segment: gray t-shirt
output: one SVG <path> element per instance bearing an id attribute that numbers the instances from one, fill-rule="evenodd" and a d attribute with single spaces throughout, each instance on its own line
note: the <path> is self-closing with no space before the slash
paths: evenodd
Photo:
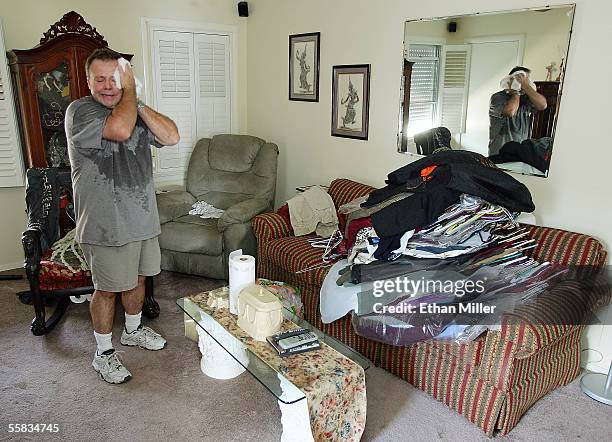
<path id="1" fill-rule="evenodd" d="M 527 95 L 521 95 L 518 110 L 514 117 L 503 116 L 502 112 L 505 105 L 510 96 L 504 91 L 499 91 L 491 96 L 489 112 L 490 123 L 489 146 L 489 156 L 499 153 L 502 146 L 509 141 L 514 141 L 521 142 L 529 137 L 529 131 L 533 112 L 535 108 Z"/>
<path id="2" fill-rule="evenodd" d="M 131 242 L 153 238 L 160 234 L 160 224 L 155 195 L 152 170 L 151 144 L 161 147 L 154 139 L 154 135 L 139 116 L 130 138 L 124 142 L 115 142 L 102 137 L 106 120 L 112 111 L 88 96 L 72 102 L 67 109 L 65 119 L 65 127 L 68 143 L 68 153 L 72 170 L 72 179 L 76 220 L 76 240 L 81 243 L 111 246 L 119 246 Z"/>

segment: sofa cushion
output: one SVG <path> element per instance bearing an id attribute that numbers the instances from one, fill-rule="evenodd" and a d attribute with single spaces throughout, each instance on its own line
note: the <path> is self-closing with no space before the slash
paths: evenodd
<path id="1" fill-rule="evenodd" d="M 258 154 L 261 147 L 266 142 L 256 137 L 241 135 L 217 135 L 212 138 L 209 149 L 209 164 L 214 169 L 232 172 L 246 172 L 251 168 Z"/>
<path id="2" fill-rule="evenodd" d="M 156 195 L 158 209 L 160 221 L 161 224 L 174 220 L 182 216 L 187 215 L 196 199 L 195 197 L 188 192 L 179 190 L 160 193 Z"/>
<path id="3" fill-rule="evenodd" d="M 304 284 L 321 286 L 325 277 L 331 266 L 323 267 L 296 274 L 296 272 L 318 264 L 322 264 L 322 256 L 324 249 L 312 247 L 307 240 L 316 236 L 314 235 L 308 235 L 301 237 L 287 237 L 275 239 L 259 245 L 261 249 L 260 256 L 264 256 L 277 266 L 290 273 L 295 275 L 296 279 Z"/>
<path id="4" fill-rule="evenodd" d="M 162 231 L 159 240 L 161 249 L 190 253 L 194 253 L 217 256 L 222 254 L 222 235 L 217 228 L 218 219 L 203 219 L 194 215 L 187 215 L 170 222 L 166 223 L 161 226 Z"/>

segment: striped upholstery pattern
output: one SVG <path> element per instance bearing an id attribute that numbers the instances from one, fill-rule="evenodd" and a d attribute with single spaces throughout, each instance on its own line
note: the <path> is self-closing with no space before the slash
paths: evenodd
<path id="1" fill-rule="evenodd" d="M 302 285 L 306 284 L 321 286 L 329 268 L 327 267 L 320 268 L 296 274 L 299 271 L 323 263 L 322 258 L 324 249 L 318 248 L 313 248 L 306 239 L 315 237 L 315 235 L 307 235 L 299 237 L 287 237 L 275 239 L 268 242 L 263 242 L 260 246 L 262 255 L 267 257 L 270 262 L 275 265 L 290 273 L 295 274 L 295 277 Z M 277 251 L 282 251 L 282 253 L 277 253 Z"/>
<path id="2" fill-rule="evenodd" d="M 319 290 L 329 267 L 298 274 L 294 271 L 320 261 L 321 249 L 314 252 L 305 239 L 292 237 L 284 220 L 277 214 L 264 214 L 254 218 L 253 227 L 259 244 L 257 266 L 258 276 L 288 282 L 301 288 L 306 320 L 366 356 L 376 365 L 404 379 L 460 413 L 490 436 L 497 430 L 506 435 L 519 421 L 522 415 L 539 399 L 552 390 L 573 380 L 580 371 L 580 340 L 584 327 L 579 325 L 564 325 L 584 308 L 599 302 L 609 302 L 611 295 L 606 287 L 606 293 L 597 292 L 595 297 L 581 283 L 569 282 L 563 283 L 535 302 L 517 309 L 510 315 L 505 315 L 500 331 L 490 331 L 475 341 L 462 345 L 431 340 L 406 347 L 393 346 L 369 340 L 354 334 L 350 314 L 331 324 L 322 324 L 319 311 Z M 529 225 L 530 235 L 538 241 L 538 247 L 532 251 L 535 259 L 565 265 L 604 266 L 607 254 L 601 244 L 592 237 L 571 232 Z M 330 184 L 329 193 L 338 206 L 371 192 L 371 187 L 345 179 L 337 179 Z"/>
<path id="3" fill-rule="evenodd" d="M 446 353 L 449 357 L 453 358 L 454 363 L 462 365 L 469 369 L 480 365 L 485 343 L 485 337 L 483 335 L 473 341 L 467 343 L 461 344 L 450 341 L 442 341 L 432 340 L 427 343 L 437 349 Z"/>
<path id="4" fill-rule="evenodd" d="M 374 190 L 374 188 L 348 179 L 335 179 L 330 185 L 328 191 L 337 208 L 359 197 L 365 196 Z"/>
<path id="5" fill-rule="evenodd" d="M 538 226 L 530 226 L 530 232 L 529 236 L 537 241 L 537 245 L 532 254 L 533 258 L 539 261 L 547 261 L 562 265 L 600 266 L 604 265 L 607 257 L 607 253 L 601 244 L 595 239 L 586 235 L 557 229 Z"/>
<path id="6" fill-rule="evenodd" d="M 291 234 L 291 226 L 288 225 L 282 216 L 274 212 L 269 212 L 256 216 L 252 221 L 252 226 L 254 233 L 258 240 L 264 243 L 274 239 L 286 237 Z"/>
<path id="7" fill-rule="evenodd" d="M 394 374 L 431 395 L 451 408 L 457 411 L 486 432 L 490 436 L 496 428 L 497 419 L 505 398 L 504 392 L 498 390 L 493 385 L 478 377 L 477 372 L 469 366 L 457 363 L 456 359 L 452 358 L 438 347 L 428 342 L 416 343 L 410 347 L 399 347 L 381 344 L 381 356 L 380 367 Z"/>

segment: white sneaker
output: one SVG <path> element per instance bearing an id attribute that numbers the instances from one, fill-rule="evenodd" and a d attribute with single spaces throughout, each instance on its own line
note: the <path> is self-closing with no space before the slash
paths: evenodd
<path id="1" fill-rule="evenodd" d="M 101 378 L 105 381 L 112 384 L 118 384 L 126 382 L 131 378 L 131 374 L 127 368 L 123 364 L 119 357 L 117 352 L 113 349 L 111 349 L 104 352 L 99 356 L 96 351 L 92 365 L 96 372 L 98 372 Z"/>
<path id="2" fill-rule="evenodd" d="M 122 345 L 131 346 L 138 346 L 145 349 L 152 350 L 160 350 L 164 348 L 166 344 L 166 340 L 156 332 L 150 328 L 141 324 L 134 332 L 128 333 L 124 327 L 120 342 Z"/>

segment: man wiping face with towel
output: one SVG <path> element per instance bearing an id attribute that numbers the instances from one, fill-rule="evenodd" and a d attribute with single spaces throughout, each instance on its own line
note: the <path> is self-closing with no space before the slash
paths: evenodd
<path id="1" fill-rule="evenodd" d="M 530 69 L 520 66 L 516 66 L 510 71 L 509 76 L 503 78 L 500 83 L 503 90 L 491 95 L 489 113 L 490 123 L 489 146 L 489 156 L 497 154 L 505 143 L 512 141 L 521 142 L 529 137 L 529 130 L 533 112 L 546 109 L 547 105 L 546 98 L 536 91 L 535 84 L 529 79 Z"/>
<path id="2" fill-rule="evenodd" d="M 95 289 L 90 308 L 97 348 L 91 365 L 104 381 L 116 384 L 130 379 L 131 374 L 123 364 L 113 346 L 112 334 L 116 295 L 120 296 L 125 312 L 125 323 L 120 340 L 121 344 L 155 350 L 163 349 L 167 342 L 161 335 L 140 323 L 145 289 L 145 277 L 160 273 L 160 253 L 158 239 L 160 228 L 152 171 L 151 145 L 158 147 L 177 144 L 179 140 L 178 128 L 172 120 L 147 106 L 137 98 L 138 83 L 133 74 L 131 66 L 117 53 L 103 47 L 94 51 L 87 59 L 85 67 L 91 95 L 71 102 L 66 112 L 65 124 L 71 168 L 76 219 L 76 236 L 90 268 Z"/>

